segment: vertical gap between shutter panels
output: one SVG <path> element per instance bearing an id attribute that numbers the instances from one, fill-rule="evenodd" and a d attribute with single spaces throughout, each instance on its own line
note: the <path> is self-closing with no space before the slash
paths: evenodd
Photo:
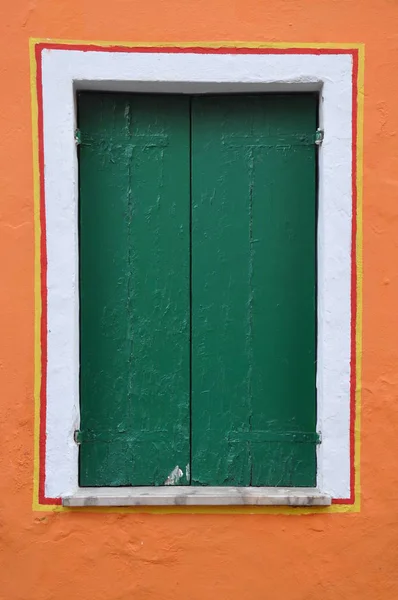
<path id="1" fill-rule="evenodd" d="M 192 174 L 193 170 L 192 159 L 192 101 L 192 96 L 190 96 L 189 101 L 189 167 L 190 171 L 189 176 L 190 180 L 189 187 L 189 321 L 190 325 L 189 334 L 189 438 L 190 442 L 189 449 L 189 478 L 188 485 L 191 485 L 192 471 L 192 224 L 193 210 L 192 187 Z"/>

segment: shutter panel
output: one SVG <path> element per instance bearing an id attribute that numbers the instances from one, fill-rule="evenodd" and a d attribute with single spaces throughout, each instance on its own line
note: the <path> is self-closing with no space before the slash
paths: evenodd
<path id="1" fill-rule="evenodd" d="M 190 454 L 189 357 L 189 220 L 190 210 L 189 145 L 189 99 L 182 97 L 92 93 L 81 93 L 79 97 L 80 157 L 80 274 L 81 368 L 80 486 L 160 485 L 173 482 L 182 485 L 189 483 L 187 472 Z"/>
<path id="2" fill-rule="evenodd" d="M 281 486 L 316 486 L 316 388 L 315 384 L 316 334 L 316 167 L 314 137 L 316 129 L 317 100 L 313 95 L 195 97 L 192 107 L 192 485 Z"/>

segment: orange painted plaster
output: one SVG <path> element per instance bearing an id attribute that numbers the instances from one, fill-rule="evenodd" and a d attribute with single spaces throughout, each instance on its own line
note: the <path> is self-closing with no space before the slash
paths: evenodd
<path id="1" fill-rule="evenodd" d="M 398 110 L 396 103 L 398 88 L 398 4 L 392 0 L 276 0 L 271 3 L 258 0 L 201 0 L 194 2 L 147 0 L 20 0 L 2 3 L 0 70 L 1 77 L 0 144 L 0 247 L 2 283 L 0 298 L 0 467 L 0 600 L 62 600 L 77 596 L 83 600 L 166 599 L 202 600 L 206 598 L 294 600 L 339 599 L 395 600 L 398 596 L 398 517 L 398 471 L 396 464 L 398 417 L 398 204 L 396 200 L 398 181 Z M 119 42 L 147 45 L 213 44 L 222 40 L 232 45 L 283 44 L 294 47 L 301 44 L 335 44 L 339 47 L 363 44 L 366 50 L 365 88 L 360 84 L 359 123 L 363 123 L 363 162 L 358 162 L 358 190 L 364 202 L 358 213 L 358 267 L 364 282 L 357 290 L 361 309 L 355 317 L 361 336 L 356 350 L 359 361 L 357 400 L 361 399 L 361 435 L 357 438 L 361 483 L 361 505 L 353 512 L 302 514 L 241 514 L 106 512 L 32 510 L 35 452 L 35 400 L 38 382 L 34 358 L 37 339 L 37 261 L 35 229 L 35 200 L 39 183 L 32 159 L 32 144 L 31 81 L 29 38 Z M 362 127 L 357 141 L 362 150 Z"/>

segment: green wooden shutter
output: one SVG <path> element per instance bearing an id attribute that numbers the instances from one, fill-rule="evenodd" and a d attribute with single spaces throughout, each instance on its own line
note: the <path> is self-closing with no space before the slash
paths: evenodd
<path id="1" fill-rule="evenodd" d="M 189 220 L 190 210 L 189 135 L 189 99 L 183 97 L 80 93 L 79 98 L 79 124 L 81 131 L 80 160 L 80 279 L 81 371 L 80 486 L 163 485 L 168 477 L 182 485 L 189 482 L 186 469 L 190 455 L 189 272 Z"/>
<path id="2" fill-rule="evenodd" d="M 192 485 L 281 486 L 314 486 L 316 482 L 316 400 L 315 377 L 316 343 L 316 190 L 314 134 L 316 130 L 316 97 L 308 95 L 270 95 L 266 96 L 195 97 L 192 106 L 192 464 L 191 470 Z"/>
<path id="3" fill-rule="evenodd" d="M 309 95 L 188 97 L 97 94 L 84 93 L 79 96 L 80 150 L 80 285 L 81 307 L 81 378 L 80 485 L 161 485 L 165 483 L 189 484 L 188 464 L 194 485 L 226 485 L 313 486 L 316 482 L 315 322 L 316 194 L 315 160 L 316 98 Z"/>

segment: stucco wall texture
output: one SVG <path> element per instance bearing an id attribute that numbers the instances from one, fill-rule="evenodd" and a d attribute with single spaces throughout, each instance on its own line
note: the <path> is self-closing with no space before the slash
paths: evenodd
<path id="1" fill-rule="evenodd" d="M 169 599 L 233 599 L 312 600 L 396 599 L 398 595 L 398 470 L 397 466 L 398 394 L 398 104 L 398 4 L 393 0 L 273 0 L 208 0 L 163 2 L 159 0 L 17 0 L 1 3 L 0 106 L 0 247 L 2 282 L 0 298 L 0 600 L 61 600 L 73 597 L 80 600 Z M 127 514 L 80 512 L 32 512 L 33 456 L 34 243 L 32 145 L 29 51 L 29 37 L 150 43 L 205 41 L 365 43 L 364 180 L 364 247 L 361 467 L 361 511 L 356 513 L 299 515 L 241 514 Z"/>

